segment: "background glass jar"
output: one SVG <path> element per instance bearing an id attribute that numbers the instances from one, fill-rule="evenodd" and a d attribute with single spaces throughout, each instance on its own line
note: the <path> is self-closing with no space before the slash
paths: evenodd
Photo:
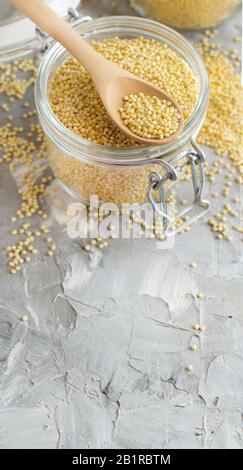
<path id="1" fill-rule="evenodd" d="M 134 38 L 142 36 L 165 43 L 187 61 L 193 71 L 198 83 L 199 95 L 197 104 L 180 137 L 170 144 L 159 147 L 140 147 L 121 149 L 105 147 L 83 139 L 64 127 L 52 111 L 48 99 L 49 84 L 55 69 L 64 62 L 69 55 L 60 45 L 56 44 L 46 53 L 40 67 L 37 79 L 35 92 L 38 115 L 48 141 L 48 152 L 52 169 L 64 188 L 71 194 L 83 202 L 88 204 L 90 196 L 97 195 L 100 203 L 108 202 L 120 205 L 127 203 L 143 203 L 148 199 L 153 203 L 151 189 L 158 189 L 160 196 L 163 182 L 172 179 L 176 180 L 178 172 L 174 170 L 173 161 L 182 163 L 181 167 L 185 166 L 185 160 L 189 165 L 191 154 L 198 158 L 198 163 L 202 164 L 202 156 L 200 150 L 193 148 L 191 141 L 201 128 L 206 113 L 208 100 L 208 82 L 207 75 L 203 62 L 192 46 L 180 35 L 171 29 L 149 20 L 133 17 L 118 17 L 105 18 L 76 25 L 76 28 L 88 42 L 99 41 L 109 38 L 118 36 L 122 38 Z M 197 202 L 203 206 L 199 189 L 200 197 Z"/>
<path id="2" fill-rule="evenodd" d="M 240 4 L 242 0 L 130 0 L 130 2 L 137 12 L 141 15 L 146 16 L 171 26 L 182 29 L 200 29 L 214 27 L 231 15 Z"/>
<path id="3" fill-rule="evenodd" d="M 36 52 L 45 50 L 46 46 L 50 42 L 46 40 L 46 35 L 40 32 L 39 28 L 26 17 L 20 14 L 11 3 L 11 0 L 1 0 L 0 5 L 0 61 L 8 61 L 22 58 L 26 56 L 33 56 Z M 73 22 L 74 18 L 70 11 L 74 9 L 80 12 L 83 3 L 78 0 L 63 0 L 60 2 L 57 0 L 43 0 L 60 16 L 64 18 L 68 21 Z"/>

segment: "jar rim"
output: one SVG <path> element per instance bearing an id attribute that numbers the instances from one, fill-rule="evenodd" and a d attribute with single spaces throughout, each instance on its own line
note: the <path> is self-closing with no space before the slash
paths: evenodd
<path id="1" fill-rule="evenodd" d="M 209 93 L 208 75 L 203 60 L 191 44 L 179 33 L 168 27 L 152 20 L 130 16 L 112 16 L 93 20 L 88 22 L 76 24 L 75 28 L 84 38 L 94 40 L 97 33 L 104 33 L 107 37 L 116 36 L 122 33 L 133 34 L 156 38 L 162 40 L 184 58 L 192 69 L 198 82 L 199 90 L 199 97 L 193 113 L 187 121 L 181 135 L 174 141 L 165 145 L 153 147 L 144 146 L 120 148 L 106 146 L 89 141 L 79 136 L 68 129 L 58 120 L 49 103 L 48 94 L 48 81 L 58 61 L 63 62 L 68 53 L 60 44 L 54 43 L 45 54 L 39 67 L 35 88 L 35 100 L 39 119 L 47 136 L 62 150 L 81 160 L 88 159 L 98 162 L 112 165 L 119 164 L 129 165 L 140 164 L 147 160 L 158 157 L 162 158 L 172 154 L 176 150 L 186 144 L 202 125 L 206 113 Z"/>

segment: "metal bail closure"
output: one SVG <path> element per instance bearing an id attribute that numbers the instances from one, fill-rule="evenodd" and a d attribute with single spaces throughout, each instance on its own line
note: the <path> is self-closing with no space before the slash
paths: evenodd
<path id="1" fill-rule="evenodd" d="M 149 176 L 149 183 L 147 193 L 148 200 L 151 204 L 157 214 L 162 218 L 164 233 L 168 236 L 175 235 L 204 215 L 208 210 L 210 206 L 210 202 L 203 198 L 203 194 L 205 183 L 205 175 L 203 163 L 205 160 L 205 156 L 203 152 L 196 143 L 195 138 L 191 138 L 191 143 L 193 150 L 186 150 L 168 162 L 156 159 L 149 163 L 160 164 L 166 172 L 163 176 L 156 172 L 151 172 Z M 177 212 L 175 216 L 169 215 L 166 199 L 165 183 L 169 180 L 176 182 L 180 179 L 179 174 L 183 172 L 184 169 L 190 166 L 191 168 L 194 197 L 192 202 L 188 204 L 181 210 Z M 185 220 L 176 229 L 175 225 L 178 220 L 189 214 L 191 212 L 191 216 Z M 156 202 L 153 193 L 157 191 L 158 193 L 158 197 Z M 184 164 L 181 160 L 185 160 Z M 199 174 L 197 173 L 197 169 L 199 170 Z"/>
<path id="2" fill-rule="evenodd" d="M 48 49 L 50 45 L 52 40 L 49 35 L 42 30 L 42 29 L 37 26 L 35 26 L 36 38 L 38 42 L 38 49 L 40 52 L 44 52 Z"/>
<path id="3" fill-rule="evenodd" d="M 160 215 L 162 219 L 164 232 L 166 232 L 168 225 L 170 222 L 171 218 L 168 213 L 166 201 L 165 187 L 164 186 L 166 181 L 169 180 L 176 182 L 178 180 L 178 176 L 176 170 L 168 163 L 161 160 L 154 159 L 150 163 L 158 164 L 162 166 L 163 170 L 165 170 L 165 174 L 162 176 L 156 172 L 151 172 L 149 176 L 149 184 L 147 192 L 147 196 L 148 200 L 156 212 Z M 159 204 L 154 200 L 153 193 L 155 191 L 159 191 Z"/>

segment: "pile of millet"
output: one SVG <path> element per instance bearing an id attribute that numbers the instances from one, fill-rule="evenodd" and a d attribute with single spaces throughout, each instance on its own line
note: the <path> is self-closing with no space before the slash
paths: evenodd
<path id="1" fill-rule="evenodd" d="M 241 188 L 243 180 L 243 89 L 241 81 L 239 53 L 235 50 L 223 51 L 218 43 L 209 41 L 217 36 L 217 31 L 206 31 L 205 36 L 197 47 L 205 63 L 208 72 L 210 84 L 210 100 L 207 115 L 202 129 L 198 137 L 198 142 L 212 147 L 217 155 L 215 161 L 210 165 L 206 163 L 206 175 L 209 183 L 213 186 L 217 181 L 217 176 L 223 174 L 225 181 L 220 191 L 212 190 L 211 196 L 214 200 L 221 196 L 217 212 L 213 213 L 208 222 L 211 229 L 217 239 L 233 240 L 230 231 L 242 233 L 239 208 Z M 234 41 L 237 43 L 241 42 L 239 36 L 235 36 Z M 238 225 L 234 222 L 238 218 Z"/>
<path id="2" fill-rule="evenodd" d="M 157 139 L 162 140 L 169 137 L 177 132 L 180 125 L 181 116 L 175 107 L 170 101 L 153 96 L 145 95 L 142 92 L 134 95 L 125 96 L 123 105 L 120 109 L 120 114 L 124 123 L 133 134 L 148 139 Z"/>

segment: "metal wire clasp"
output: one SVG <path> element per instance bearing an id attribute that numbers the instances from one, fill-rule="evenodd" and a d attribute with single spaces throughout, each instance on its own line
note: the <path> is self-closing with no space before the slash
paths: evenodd
<path id="1" fill-rule="evenodd" d="M 147 192 L 147 196 L 149 201 L 158 215 L 162 218 L 164 231 L 168 235 L 174 235 L 182 230 L 187 226 L 191 225 L 196 220 L 203 216 L 210 207 L 210 202 L 203 198 L 203 194 L 205 183 L 205 175 L 203 163 L 205 160 L 205 156 L 202 150 L 196 143 L 195 138 L 191 138 L 191 143 L 193 150 L 186 150 L 168 162 L 155 159 L 152 163 L 160 164 L 166 171 L 165 175 L 161 176 L 158 172 L 151 172 L 149 175 L 149 183 Z M 175 217 L 169 214 L 166 199 L 165 183 L 169 180 L 176 182 L 179 180 L 179 176 L 187 166 L 191 167 L 194 196 L 193 201 L 177 212 Z M 189 218 L 179 225 L 179 227 L 175 228 L 176 221 L 192 211 L 195 210 L 195 214 L 191 214 Z M 159 193 L 156 201 L 154 197 L 154 191 Z M 183 160 L 186 161 L 180 165 L 179 165 Z M 199 170 L 199 174 L 197 174 L 197 167 Z"/>

